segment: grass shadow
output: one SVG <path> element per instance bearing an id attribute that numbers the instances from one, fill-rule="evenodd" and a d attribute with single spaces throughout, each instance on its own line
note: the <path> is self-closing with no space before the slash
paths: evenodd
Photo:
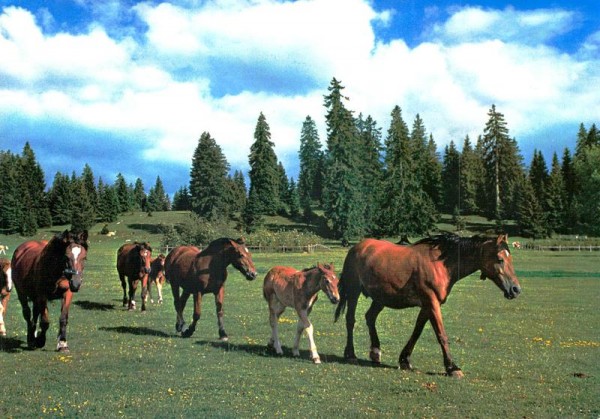
<path id="1" fill-rule="evenodd" d="M 306 350 L 300 350 L 300 357 L 294 357 L 292 353 L 292 349 L 282 345 L 284 355 L 277 355 L 273 349 L 269 348 L 265 345 L 259 344 L 237 344 L 229 342 L 215 341 L 200 340 L 195 342 L 198 345 L 207 345 L 227 351 L 240 351 L 255 355 L 277 358 L 278 357 L 292 358 L 304 361 L 310 362 L 310 351 Z M 338 355 L 332 354 L 319 353 L 320 358 L 323 363 L 354 364 L 360 367 L 392 369 L 397 369 L 397 366 L 385 364 L 377 364 L 367 360 L 350 361 Z"/>
<path id="2" fill-rule="evenodd" d="M 82 300 L 84 301 L 75 301 L 74 304 L 81 308 L 85 310 L 100 311 L 107 311 L 115 309 L 115 305 L 113 304 L 100 303 L 87 300 Z"/>
<path id="3" fill-rule="evenodd" d="M 135 230 L 140 230 L 145 231 L 152 234 L 161 234 L 162 232 L 162 226 L 158 224 L 144 223 L 136 223 L 134 224 L 129 224 L 128 223 L 127 228 Z"/>
<path id="4" fill-rule="evenodd" d="M 173 337 L 174 335 L 166 333 L 165 332 L 145 327 L 121 326 L 115 327 L 100 327 L 99 330 L 103 331 L 112 332 L 142 336 L 155 336 L 169 338 Z"/>
<path id="5" fill-rule="evenodd" d="M 0 337 L 0 352 L 11 353 L 15 353 L 23 351 L 26 347 L 25 342 L 15 338 L 7 337 Z"/>

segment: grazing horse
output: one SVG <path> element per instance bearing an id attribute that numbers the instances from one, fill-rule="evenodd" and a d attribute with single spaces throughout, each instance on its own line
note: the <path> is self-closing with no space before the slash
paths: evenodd
<path id="1" fill-rule="evenodd" d="M 165 272 L 165 255 L 161 253 L 157 258 L 152 259 L 151 264 L 151 270 L 149 275 L 148 284 L 148 294 L 150 295 L 150 299 L 151 303 L 155 303 L 152 296 L 151 288 L 153 283 L 157 286 L 158 298 L 157 303 L 162 305 L 163 301 L 162 288 L 164 284 L 166 279 Z"/>
<path id="2" fill-rule="evenodd" d="M 316 365 L 321 363 L 313 337 L 313 326 L 308 317 L 317 298 L 318 291 L 322 290 L 333 304 L 337 304 L 339 300 L 338 285 L 338 279 L 335 273 L 333 264 L 325 265 L 318 263 L 316 267 L 309 268 L 299 271 L 291 267 L 279 266 L 274 267 L 265 275 L 263 287 L 263 294 L 268 303 L 269 309 L 269 317 L 272 334 L 268 346 L 275 349 L 277 354 L 283 354 L 278 334 L 278 319 L 287 307 L 294 307 L 299 317 L 293 351 L 293 356 L 299 356 L 299 343 L 302 332 L 306 331 L 309 342 L 311 358 Z"/>
<path id="3" fill-rule="evenodd" d="M 135 295 L 140 278 L 142 281 L 142 311 L 145 311 L 146 307 L 145 303 L 148 283 L 148 277 L 151 271 L 151 255 L 152 249 L 148 242 L 142 243 L 135 242 L 123 244 L 117 251 L 117 269 L 123 291 L 123 306 L 131 310 L 135 310 L 136 306 L 135 299 Z M 129 287 L 129 291 L 127 294 L 127 283 Z M 127 282 L 124 278 L 127 277 Z"/>
<path id="4" fill-rule="evenodd" d="M 69 309 L 74 293 L 79 291 L 83 281 L 83 274 L 88 248 L 88 231 L 78 233 L 66 231 L 56 235 L 49 241 L 28 241 L 18 246 L 13 255 L 12 262 L 12 270 L 13 280 L 22 309 L 23 316 L 27 323 L 27 342 L 30 349 L 45 347 L 46 333 L 49 327 L 48 308 L 48 300 L 62 299 L 57 351 L 68 353 L 69 350 L 66 337 Z M 35 332 L 38 319 L 40 317 L 40 331 Z M 33 304 L 33 316 L 29 304 L 30 300 Z"/>
<path id="5" fill-rule="evenodd" d="M 10 296 L 11 291 L 13 286 L 12 278 L 11 261 L 5 258 L 0 258 L 0 336 L 6 336 L 6 330 L 4 322 L 4 317 Z"/>
<path id="6" fill-rule="evenodd" d="M 257 275 L 250 253 L 246 247 L 243 239 L 234 240 L 227 238 L 220 238 L 212 242 L 203 251 L 193 246 L 179 246 L 175 248 L 168 254 L 165 263 L 166 278 L 171 285 L 177 317 L 176 324 L 176 331 L 181 332 L 183 337 L 192 337 L 201 314 L 201 299 L 204 294 L 211 293 L 215 295 L 219 339 L 226 341 L 228 337 L 224 329 L 223 320 L 224 283 L 227 277 L 227 267 L 231 264 L 249 280 L 254 280 Z M 190 295 L 193 295 L 194 303 L 193 321 L 187 328 L 183 318 L 183 311 Z M 180 297 L 180 287 L 183 291 Z"/>
<path id="7" fill-rule="evenodd" d="M 345 359 L 356 361 L 353 338 L 357 301 L 361 292 L 373 300 L 365 316 L 371 340 L 370 359 L 376 363 L 380 362 L 380 343 L 375 325 L 377 317 L 384 307 L 399 309 L 417 306 L 421 307 L 412 335 L 400 354 L 399 361 L 401 369 L 412 369 L 410 357 L 426 323 L 430 321 L 442 350 L 445 368 L 448 375 L 459 378 L 463 376 L 462 370 L 453 362 L 449 351 L 448 338 L 443 325 L 441 309 L 455 283 L 460 279 L 480 270 L 482 279 L 489 278 L 501 289 L 507 299 L 514 299 L 522 292 L 515 273 L 506 235 L 501 235 L 496 238 L 476 236 L 465 239 L 449 232 L 439 235 L 423 239 L 410 246 L 400 246 L 384 241 L 366 239 L 354 246 L 346 257 L 339 285 L 341 300 L 335 312 L 336 321 L 347 305 L 348 309 L 346 316 L 347 341 L 344 353 Z"/>

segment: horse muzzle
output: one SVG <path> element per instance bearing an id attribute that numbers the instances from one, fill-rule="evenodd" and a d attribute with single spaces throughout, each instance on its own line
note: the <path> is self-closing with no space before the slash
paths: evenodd
<path id="1" fill-rule="evenodd" d="M 247 280 L 251 281 L 257 278 L 257 272 L 255 271 L 245 271 L 244 274 Z"/>
<path id="2" fill-rule="evenodd" d="M 72 269 L 65 269 L 64 274 L 69 284 L 69 289 L 73 292 L 78 292 L 82 284 L 83 280 L 83 272 Z"/>
<path id="3" fill-rule="evenodd" d="M 508 281 L 504 281 L 504 294 L 505 298 L 509 299 L 513 299 L 517 297 L 522 291 L 520 285 L 516 284 L 511 280 L 506 280 Z"/>

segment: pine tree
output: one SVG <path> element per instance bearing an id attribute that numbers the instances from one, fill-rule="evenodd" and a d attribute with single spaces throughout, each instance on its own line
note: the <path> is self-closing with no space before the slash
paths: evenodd
<path id="1" fill-rule="evenodd" d="M 546 192 L 546 188 L 548 181 L 548 170 L 542 152 L 535 149 L 529 171 L 529 179 L 539 204 L 545 202 Z"/>
<path id="2" fill-rule="evenodd" d="M 169 198 L 164 189 L 164 187 L 160 176 L 157 176 L 155 184 L 150 190 L 148 196 L 147 204 L 147 208 L 148 212 L 163 211 L 170 211 L 170 202 Z"/>
<path id="3" fill-rule="evenodd" d="M 547 224 L 542 207 L 537 199 L 530 181 L 528 177 L 524 177 L 523 181 L 519 184 L 518 203 L 517 223 L 519 227 L 521 235 L 535 239 L 544 238 L 548 236 Z"/>
<path id="4" fill-rule="evenodd" d="M 298 181 L 298 191 L 302 208 L 309 214 L 313 205 L 316 205 L 322 201 L 323 177 L 323 152 L 315 122 L 310 116 L 307 116 L 302 126 L 300 141 L 299 161 L 300 165 L 300 171 Z"/>
<path id="5" fill-rule="evenodd" d="M 177 191 L 176 191 L 173 197 L 173 202 L 172 206 L 174 211 L 191 211 L 192 209 L 191 200 L 191 196 L 187 187 L 188 186 L 183 186 Z"/>
<path id="6" fill-rule="evenodd" d="M 269 126 L 263 113 L 261 112 L 258 119 L 254 134 L 254 142 L 251 147 L 249 158 L 250 170 L 249 176 L 250 180 L 250 187 L 249 200 L 252 200 L 250 207 L 253 211 L 257 211 L 261 215 L 275 215 L 280 207 L 279 194 L 279 190 L 280 174 L 278 168 L 277 158 L 273 148 L 274 144 L 271 140 L 271 135 Z"/>
<path id="7" fill-rule="evenodd" d="M 119 213 L 119 205 L 118 196 L 115 187 L 104 183 L 100 177 L 98 183 L 99 205 L 98 211 L 100 215 L 100 222 L 113 222 L 117 220 Z"/>
<path id="8" fill-rule="evenodd" d="M 288 198 L 288 204 L 290 211 L 290 215 L 293 217 L 297 217 L 300 213 L 300 200 L 297 185 L 293 178 L 291 178 L 289 183 Z"/>
<path id="9" fill-rule="evenodd" d="M 21 189 L 19 173 L 19 157 L 9 152 L 0 151 L 0 189 L 1 193 L 0 206 L 0 231 L 6 234 L 13 234 L 19 231 L 22 222 L 24 207 L 22 203 L 23 197 Z"/>
<path id="10" fill-rule="evenodd" d="M 545 190 L 546 194 L 544 204 L 544 208 L 547 215 L 547 221 L 550 231 L 554 232 L 563 231 L 565 216 L 565 200 L 566 192 L 562 175 L 561 168 L 557 154 L 554 152 L 552 163 L 551 171 L 548 177 Z"/>
<path id="11" fill-rule="evenodd" d="M 455 208 L 461 208 L 460 195 L 460 168 L 461 156 L 453 141 L 451 140 L 448 146 L 445 147 L 442 170 L 443 198 L 443 210 L 449 213 Z"/>
<path id="12" fill-rule="evenodd" d="M 488 205 L 483 208 L 485 213 L 490 219 L 494 218 L 499 220 L 516 215 L 516 187 L 523 174 L 522 161 L 516 141 L 508 136 L 508 129 L 502 113 L 496 111 L 495 105 L 494 104 L 488 113 L 489 119 L 484 129 L 484 134 L 482 138 L 482 148 L 485 173 L 485 192 Z"/>
<path id="13" fill-rule="evenodd" d="M 90 229 L 95 223 L 95 212 L 83 178 L 77 180 L 73 186 L 74 188 L 74 195 L 71 222 L 71 229 L 81 231 Z"/>
<path id="14" fill-rule="evenodd" d="M 441 176 L 442 170 L 442 166 L 435 141 L 432 134 L 430 134 L 427 146 L 424 162 L 423 184 L 423 188 L 432 201 L 436 209 L 440 209 L 442 202 Z"/>
<path id="15" fill-rule="evenodd" d="M 279 196 L 280 207 L 277 212 L 283 215 L 288 214 L 289 204 L 289 180 L 283 165 L 280 161 L 277 168 L 279 175 L 279 180 L 278 184 Z"/>
<path id="16" fill-rule="evenodd" d="M 128 212 L 132 209 L 132 198 L 129 192 L 129 188 L 122 174 L 118 172 L 114 187 L 117 195 L 119 207 L 118 208 L 119 213 L 123 213 Z"/>
<path id="17" fill-rule="evenodd" d="M 146 208 L 146 202 L 147 198 L 143 182 L 140 178 L 137 178 L 135 184 L 133 191 L 133 205 L 136 210 L 140 211 L 144 211 Z"/>
<path id="18" fill-rule="evenodd" d="M 25 235 L 34 235 L 38 227 L 42 227 L 51 225 L 51 215 L 49 210 L 45 191 L 46 185 L 43 171 L 36 159 L 35 154 L 29 143 L 27 141 L 22 152 L 19 176 L 20 178 L 19 182 L 22 193 L 24 194 L 23 201 L 24 206 L 23 211 L 24 218 L 21 233 Z"/>
<path id="19" fill-rule="evenodd" d="M 95 178 L 91 167 L 86 163 L 84 166 L 82 173 L 82 180 L 85 190 L 88 195 L 88 197 L 93 208 L 97 207 L 98 201 L 98 194 L 97 192 Z"/>
<path id="20" fill-rule="evenodd" d="M 244 176 L 241 170 L 235 170 L 233 176 L 230 180 L 231 196 L 231 207 L 233 212 L 241 212 L 245 208 L 247 197 L 247 190 Z"/>
<path id="21" fill-rule="evenodd" d="M 599 171 L 600 163 L 600 144 L 592 144 L 582 149 L 583 150 L 575 161 L 575 172 L 578 180 L 579 186 L 578 192 L 574 200 L 579 204 L 578 208 L 578 215 L 581 226 L 584 231 L 591 235 L 600 236 L 600 175 Z"/>
<path id="22" fill-rule="evenodd" d="M 481 178 L 480 174 L 482 171 L 482 164 L 471 144 L 468 134 L 463 143 L 462 151 L 460 154 L 460 178 L 459 207 L 463 214 L 474 214 L 478 211 L 477 202 L 477 188 L 478 182 Z"/>
<path id="23" fill-rule="evenodd" d="M 352 113 L 344 105 L 342 92 L 344 88 L 339 81 L 334 78 L 328 88 L 329 94 L 324 97 L 324 104 L 327 110 L 326 116 L 327 134 L 327 148 L 323 196 L 325 215 L 330 224 L 333 235 L 344 242 L 363 236 L 367 229 L 364 217 L 365 209 L 365 199 L 363 178 L 360 172 L 361 164 L 361 147 L 359 134 Z"/>
<path id="24" fill-rule="evenodd" d="M 383 192 L 381 187 L 383 172 L 383 164 L 381 158 L 382 147 L 381 144 L 381 130 L 374 119 L 370 115 L 363 120 L 362 113 L 357 120 L 357 126 L 360 137 L 360 145 L 363 150 L 359 153 L 362 155 L 360 172 L 362 176 L 365 195 L 369 197 L 365 202 L 364 220 L 367 234 L 372 235 L 379 233 L 378 218 L 381 211 L 379 205 L 382 199 L 381 196 Z"/>
<path id="25" fill-rule="evenodd" d="M 70 224 L 72 217 L 72 204 L 74 200 L 74 189 L 68 176 L 57 172 L 55 175 L 53 183 L 49 193 L 49 199 L 50 209 L 52 216 L 52 221 L 54 225 L 61 225 Z"/>
<path id="26" fill-rule="evenodd" d="M 190 190 L 192 209 L 195 213 L 201 217 L 211 221 L 229 217 L 230 213 L 230 207 L 228 204 L 230 200 L 230 188 L 228 188 L 228 180 L 229 165 L 220 147 L 208 132 L 203 132 L 200 138 L 192 159 L 192 166 L 190 174 Z"/>

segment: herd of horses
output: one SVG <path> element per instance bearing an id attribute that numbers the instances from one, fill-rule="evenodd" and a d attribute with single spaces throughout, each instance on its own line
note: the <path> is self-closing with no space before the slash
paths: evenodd
<path id="1" fill-rule="evenodd" d="M 344 356 L 349 362 L 357 362 L 354 346 L 354 331 L 357 303 L 361 294 L 373 300 L 365 316 L 371 342 L 369 358 L 375 363 L 381 363 L 380 343 L 376 327 L 377 317 L 385 307 L 396 309 L 420 307 L 414 329 L 399 357 L 399 368 L 412 370 L 411 355 L 426 323 L 430 322 L 441 348 L 447 375 L 459 378 L 464 375 L 451 357 L 441 309 L 454 285 L 460 279 L 480 270 L 482 279 L 491 279 L 507 299 L 514 299 L 521 293 L 506 235 L 462 237 L 451 233 L 442 233 L 410 244 L 407 240 L 396 244 L 384 240 L 366 239 L 353 246 L 346 256 L 341 274 L 338 279 L 333 264 L 319 264 L 314 267 L 301 270 L 284 266 L 276 266 L 270 269 L 264 278 L 263 295 L 268 304 L 271 335 L 268 346 L 278 354 L 283 354 L 278 333 L 278 319 L 286 307 L 292 307 L 299 317 L 292 354 L 299 356 L 299 340 L 304 332 L 308 337 L 312 362 L 320 363 L 313 335 L 313 327 L 308 317 L 321 290 L 335 306 L 335 322 L 345 312 L 347 337 Z M 202 297 L 206 294 L 213 294 L 215 298 L 219 339 L 228 340 L 223 321 L 224 284 L 227 278 L 227 269 L 230 264 L 249 281 L 256 279 L 257 271 L 243 239 L 220 238 L 214 241 L 202 250 L 193 246 L 177 246 L 165 256 L 152 257 L 152 249 L 148 243 L 127 243 L 118 249 L 116 266 L 123 289 L 123 306 L 135 311 L 135 296 L 138 283 L 142 284 L 142 311 L 146 309 L 146 302 L 152 283 L 158 288 L 158 301 L 162 303 L 162 284 L 168 280 L 172 290 L 176 315 L 175 329 L 183 337 L 191 337 L 200 318 Z M 69 352 L 66 336 L 69 310 L 73 295 L 81 288 L 88 245 L 88 233 L 66 231 L 47 241 L 27 241 L 16 248 L 11 261 L 0 257 L 0 334 L 6 334 L 3 317 L 14 284 L 27 326 L 27 346 L 31 349 L 44 347 L 49 323 L 47 302 L 58 299 L 62 300 L 56 351 Z M 190 295 L 194 302 L 192 321 L 189 326 L 185 324 L 183 312 Z"/>

